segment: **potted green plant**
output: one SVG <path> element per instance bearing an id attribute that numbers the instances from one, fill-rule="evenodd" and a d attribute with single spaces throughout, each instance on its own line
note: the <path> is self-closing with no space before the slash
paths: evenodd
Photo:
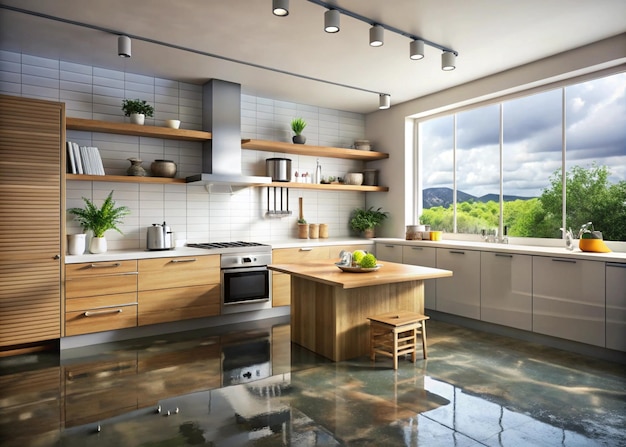
<path id="1" fill-rule="evenodd" d="M 133 100 L 123 99 L 122 109 L 127 117 L 130 117 L 131 123 L 136 124 L 143 125 L 145 121 L 145 116 L 152 117 L 154 113 L 154 108 L 144 100 L 136 99 Z"/>
<path id="2" fill-rule="evenodd" d="M 377 226 L 381 225 L 384 220 L 389 216 L 388 212 L 381 211 L 380 207 L 375 210 L 371 207 L 367 209 L 358 208 L 353 211 L 352 216 L 349 222 L 351 229 L 359 233 L 364 233 L 365 237 L 369 238 L 374 237 L 374 231 Z"/>
<path id="3" fill-rule="evenodd" d="M 111 191 L 103 203 L 101 208 L 96 207 L 93 202 L 83 196 L 86 208 L 72 208 L 68 209 L 68 213 L 74 215 L 74 219 L 80 224 L 84 231 L 92 230 L 93 234 L 90 244 L 89 252 L 93 253 L 103 253 L 107 251 L 106 239 L 104 237 L 105 232 L 112 229 L 122 234 L 124 233 L 116 226 L 122 222 L 122 218 L 130 213 L 130 209 L 125 206 L 115 207 L 115 202 L 112 197 L 114 191 Z"/>
<path id="4" fill-rule="evenodd" d="M 301 134 L 307 124 L 304 119 L 300 118 L 296 118 L 291 121 L 291 129 L 295 134 L 292 139 L 293 143 L 298 144 L 304 144 L 306 141 L 306 137 Z"/>

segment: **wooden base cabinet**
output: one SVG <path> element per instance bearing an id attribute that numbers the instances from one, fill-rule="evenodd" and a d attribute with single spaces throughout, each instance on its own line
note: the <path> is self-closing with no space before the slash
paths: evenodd
<path id="1" fill-rule="evenodd" d="M 539 333 L 598 346 L 605 347 L 605 262 L 552 257 L 533 256 L 533 331 Z"/>
<path id="2" fill-rule="evenodd" d="M 65 336 L 72 336 L 104 331 L 133 327 L 137 327 L 137 260 L 132 260 L 122 261 L 69 264 L 65 267 L 66 276 L 65 305 Z"/>
<path id="3" fill-rule="evenodd" d="M 138 287 L 138 322 L 140 326 L 144 325 L 168 322 L 219 315 L 221 291 L 220 280 L 220 255 L 209 255 L 207 256 L 179 257 L 144 259 L 138 261 L 139 276 Z"/>
<path id="4" fill-rule="evenodd" d="M 618 263 L 606 262 L 606 347 L 615 350 L 626 351 L 626 263 Z"/>
<path id="5" fill-rule="evenodd" d="M 516 254 L 492 252 L 481 252 L 481 320 L 528 331 L 532 331 L 532 256 Z"/>
<path id="6" fill-rule="evenodd" d="M 450 270 L 454 273 L 452 277 L 437 279 L 436 292 L 436 310 L 475 319 L 480 319 L 480 252 L 466 249 L 445 249 L 437 248 L 437 268 Z"/>

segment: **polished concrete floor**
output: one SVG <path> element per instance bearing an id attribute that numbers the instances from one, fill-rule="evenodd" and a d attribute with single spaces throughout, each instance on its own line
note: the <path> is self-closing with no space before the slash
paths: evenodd
<path id="1" fill-rule="evenodd" d="M 429 321 L 429 358 L 412 363 L 404 359 L 396 372 L 391 367 L 391 358 L 372 363 L 367 357 L 333 364 L 289 342 L 288 320 L 276 319 L 248 324 L 65 351 L 62 356 L 50 353 L 0 359 L 0 446 L 140 446 L 145 447 L 190 446 L 626 446 L 626 376 L 623 366 L 436 321 Z"/>

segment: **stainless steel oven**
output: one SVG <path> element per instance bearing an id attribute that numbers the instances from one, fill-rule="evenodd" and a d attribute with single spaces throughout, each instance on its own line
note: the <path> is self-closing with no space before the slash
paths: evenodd
<path id="1" fill-rule="evenodd" d="M 271 298 L 271 275 L 267 268 L 272 259 L 272 249 L 270 245 L 252 242 L 236 241 L 232 242 L 213 242 L 186 244 L 190 247 L 205 249 L 220 254 L 221 263 L 221 314 L 228 314 L 268 309 L 272 307 Z"/>
<path id="2" fill-rule="evenodd" d="M 221 254 L 222 314 L 226 314 L 271 308 L 271 276 L 267 266 L 271 261 L 271 252 L 267 253 L 245 253 Z"/>

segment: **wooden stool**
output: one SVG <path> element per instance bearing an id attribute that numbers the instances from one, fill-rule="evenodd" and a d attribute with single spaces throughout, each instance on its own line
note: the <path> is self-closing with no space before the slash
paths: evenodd
<path id="1" fill-rule="evenodd" d="M 427 350 L 425 321 L 430 317 L 417 313 L 408 311 L 400 310 L 370 317 L 366 317 L 370 320 L 370 349 L 372 361 L 375 361 L 376 354 L 381 354 L 393 358 L 394 369 L 398 370 L 398 357 L 406 354 L 411 353 L 412 357 L 412 362 L 416 362 L 417 338 L 417 334 L 421 334 L 423 354 L 423 358 L 427 359 Z"/>

